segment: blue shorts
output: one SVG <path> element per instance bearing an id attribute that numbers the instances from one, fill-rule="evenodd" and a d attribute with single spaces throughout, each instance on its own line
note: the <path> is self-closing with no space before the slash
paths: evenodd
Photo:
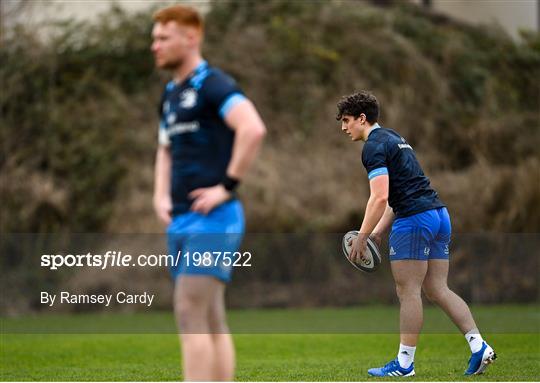
<path id="1" fill-rule="evenodd" d="M 449 259 L 449 245 L 451 237 L 451 224 L 449 215 L 446 207 L 429 210 L 414 215 L 402 218 L 397 218 L 393 223 L 389 241 L 390 250 L 389 255 L 390 261 L 399 260 L 420 260 L 441 259 Z"/>
<path id="2" fill-rule="evenodd" d="M 232 274 L 233 253 L 238 251 L 245 231 L 244 216 L 242 205 L 239 200 L 231 200 L 219 206 L 206 215 L 191 211 L 174 217 L 167 230 L 169 252 L 173 257 L 175 263 L 169 267 L 171 275 L 175 281 L 179 275 L 184 274 L 212 276 L 226 283 L 230 282 Z"/>

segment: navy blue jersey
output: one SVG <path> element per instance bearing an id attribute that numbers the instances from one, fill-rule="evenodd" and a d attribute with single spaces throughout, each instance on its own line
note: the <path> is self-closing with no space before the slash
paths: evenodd
<path id="1" fill-rule="evenodd" d="M 170 82 L 166 85 L 160 105 L 159 144 L 170 146 L 172 161 L 171 193 L 173 202 L 173 215 L 181 214 L 188 211 L 192 202 L 188 197 L 188 193 L 195 189 L 217 185 L 223 180 L 231 157 L 234 140 L 234 132 L 225 124 L 224 119 L 230 109 L 245 98 L 233 79 L 218 69 L 209 66 L 205 60 L 182 83 Z"/>
<path id="2" fill-rule="evenodd" d="M 377 123 L 369 134 L 362 151 L 362 162 L 367 171 L 369 180 L 379 175 L 388 174 L 389 178 L 389 195 L 388 202 L 397 217 L 405 217 L 428 210 L 446 206 L 440 200 L 436 192 L 431 188 L 429 179 L 424 174 L 412 148 L 405 139 L 391 129 L 381 128 Z"/>

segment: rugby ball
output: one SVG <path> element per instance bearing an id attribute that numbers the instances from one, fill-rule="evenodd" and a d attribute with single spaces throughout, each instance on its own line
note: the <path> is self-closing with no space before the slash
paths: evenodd
<path id="1" fill-rule="evenodd" d="M 356 268 L 364 272 L 374 272 L 378 268 L 381 263 L 381 258 L 379 249 L 375 242 L 370 238 L 367 239 L 367 243 L 366 258 L 359 261 L 359 263 L 352 262 L 349 258 L 350 253 L 352 248 L 352 244 L 353 240 L 357 238 L 359 233 L 358 231 L 348 231 L 344 236 L 342 242 L 342 249 L 345 256 L 348 261 Z"/>

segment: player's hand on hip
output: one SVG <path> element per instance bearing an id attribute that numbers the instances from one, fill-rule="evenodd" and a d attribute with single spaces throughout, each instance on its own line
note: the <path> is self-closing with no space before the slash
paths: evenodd
<path id="1" fill-rule="evenodd" d="M 172 209 L 173 207 L 172 203 L 172 199 L 170 195 L 164 195 L 162 196 L 155 196 L 153 201 L 154 205 L 154 209 L 158 217 L 161 221 L 167 225 L 171 224 L 172 216 Z"/>
<path id="2" fill-rule="evenodd" d="M 207 215 L 211 210 L 220 205 L 231 198 L 230 192 L 225 189 L 223 185 L 219 184 L 218 185 L 210 187 L 196 189 L 189 193 L 189 198 L 194 200 L 191 207 L 191 210 L 202 214 Z"/>

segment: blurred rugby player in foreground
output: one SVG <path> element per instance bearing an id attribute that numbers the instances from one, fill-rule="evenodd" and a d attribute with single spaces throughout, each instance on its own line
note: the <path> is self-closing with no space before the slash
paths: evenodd
<path id="1" fill-rule="evenodd" d="M 255 158 L 266 131 L 263 122 L 254 106 L 238 87 L 233 79 L 220 70 L 210 65 L 200 56 L 204 30 L 202 17 L 193 8 L 182 6 L 171 6 L 154 13 L 153 42 L 151 47 L 157 67 L 171 72 L 173 78 L 165 87 L 160 105 L 159 143 L 156 156 L 154 206 L 157 215 L 167 226 L 169 253 L 175 256 L 181 251 L 180 262 L 169 269 L 175 282 L 174 305 L 182 348 L 184 380 L 233 380 L 235 361 L 234 346 L 226 321 L 224 294 L 226 285 L 231 279 L 232 265 L 213 255 L 205 265 L 190 256 L 195 252 L 216 251 L 221 253 L 238 251 L 244 230 L 244 216 L 241 202 L 235 196 L 235 190 Z"/>

